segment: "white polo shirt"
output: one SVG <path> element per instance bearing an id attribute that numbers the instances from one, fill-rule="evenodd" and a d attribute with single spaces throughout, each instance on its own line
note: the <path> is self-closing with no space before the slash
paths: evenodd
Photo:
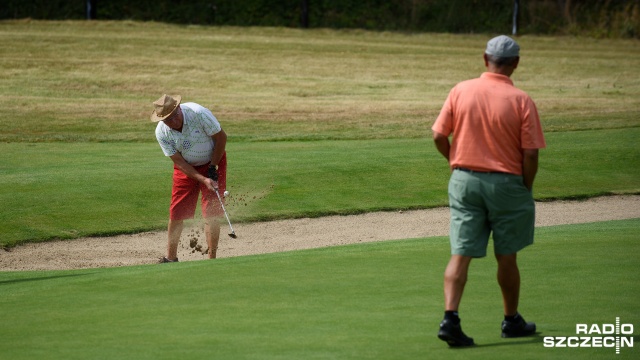
<path id="1" fill-rule="evenodd" d="M 156 137 L 165 156 L 171 156 L 179 152 L 187 162 L 193 166 L 205 165 L 211 161 L 212 153 L 215 143 L 211 136 L 221 131 L 221 127 L 215 116 L 207 109 L 196 103 L 184 103 L 179 105 L 183 113 L 184 121 L 182 132 L 172 129 L 162 121 L 158 122 L 156 129 Z"/>

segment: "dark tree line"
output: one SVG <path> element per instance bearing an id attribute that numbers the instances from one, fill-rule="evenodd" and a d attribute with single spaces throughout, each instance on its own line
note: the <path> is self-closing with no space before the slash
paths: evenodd
<path id="1" fill-rule="evenodd" d="M 313 28 L 359 28 L 373 30 L 468 33 L 511 33 L 516 19 L 519 33 L 554 34 L 582 34 L 604 37 L 640 37 L 640 0 L 402 0 L 167 0 L 4 0 L 0 12 L 0 19 L 15 19 L 26 18 L 55 20 L 70 19 L 88 19 L 153 21 L 186 24 L 249 26 L 275 26 Z M 515 18 L 514 6 L 517 2 L 519 10 Z"/>

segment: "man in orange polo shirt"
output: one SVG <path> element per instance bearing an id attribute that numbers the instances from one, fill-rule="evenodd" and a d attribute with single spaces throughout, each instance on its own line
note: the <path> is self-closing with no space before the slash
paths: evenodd
<path id="1" fill-rule="evenodd" d="M 489 238 L 492 234 L 495 255 L 498 265 L 498 281 L 502 291 L 504 316 L 501 328 L 503 337 L 518 337 L 536 334 L 535 323 L 525 321 L 518 311 L 520 277 L 516 253 L 534 242 L 535 206 L 532 194 L 532 187 L 538 167 L 538 150 L 546 146 L 536 106 L 528 95 L 514 86 L 510 77 L 519 64 L 519 45 L 508 36 L 499 36 L 489 40 L 484 56 L 486 71 L 478 78 L 461 82 L 451 90 L 437 119 L 432 128 L 436 148 L 448 161 L 452 171 L 448 189 L 451 215 L 450 232 L 451 256 L 444 275 L 445 314 L 437 336 L 451 346 L 472 346 L 475 342 L 462 331 L 458 310 L 464 289 L 471 259 L 485 257 Z"/>

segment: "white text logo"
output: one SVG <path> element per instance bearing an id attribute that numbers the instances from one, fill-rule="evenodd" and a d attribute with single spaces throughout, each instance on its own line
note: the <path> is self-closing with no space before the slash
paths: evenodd
<path id="1" fill-rule="evenodd" d="M 624 347 L 632 348 L 634 345 L 634 328 L 633 324 L 620 324 L 620 317 L 616 317 L 615 324 L 576 324 L 576 336 L 544 337 L 544 347 L 567 348 L 603 348 L 615 348 L 616 354 L 620 354 L 620 349 Z"/>

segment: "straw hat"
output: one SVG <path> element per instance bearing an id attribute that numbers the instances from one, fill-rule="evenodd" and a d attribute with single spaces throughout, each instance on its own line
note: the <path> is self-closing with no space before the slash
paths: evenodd
<path id="1" fill-rule="evenodd" d="M 168 118 L 174 114 L 179 105 L 181 101 L 181 96 L 179 95 L 172 96 L 165 94 L 164 95 L 154 102 L 153 101 L 154 110 L 150 118 L 152 122 L 157 122 L 162 121 Z"/>

